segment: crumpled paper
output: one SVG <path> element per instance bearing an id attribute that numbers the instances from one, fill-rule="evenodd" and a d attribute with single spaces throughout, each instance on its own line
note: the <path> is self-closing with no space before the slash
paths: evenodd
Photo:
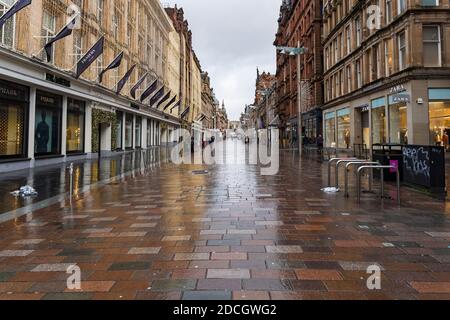
<path id="1" fill-rule="evenodd" d="M 321 189 L 321 191 L 325 192 L 326 193 L 337 193 L 341 190 L 339 188 L 333 187 L 329 187 Z"/>
<path id="2" fill-rule="evenodd" d="M 24 186 L 20 188 L 20 189 L 10 193 L 10 194 L 16 197 L 28 197 L 37 196 L 38 194 L 36 190 L 33 187 L 29 186 Z"/>

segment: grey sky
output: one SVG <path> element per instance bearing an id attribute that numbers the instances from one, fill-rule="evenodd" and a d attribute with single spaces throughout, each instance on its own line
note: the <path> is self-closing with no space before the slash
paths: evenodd
<path id="1" fill-rule="evenodd" d="M 245 105 L 253 102 L 257 67 L 262 71 L 275 72 L 275 50 L 273 44 L 277 27 L 277 22 L 281 0 L 162 0 L 163 4 L 177 5 L 183 8 L 193 34 L 193 46 L 200 60 L 203 70 L 209 73 L 217 97 L 221 102 L 224 98 L 230 120 L 238 120 Z"/>

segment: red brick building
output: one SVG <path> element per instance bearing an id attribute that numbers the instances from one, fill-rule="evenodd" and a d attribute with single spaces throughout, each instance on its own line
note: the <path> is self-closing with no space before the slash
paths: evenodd
<path id="1" fill-rule="evenodd" d="M 315 143 L 315 139 L 322 134 L 322 117 L 320 109 L 323 103 L 323 83 L 322 79 L 323 69 L 323 57 L 321 41 L 322 19 L 321 12 L 322 0 L 284 0 L 280 9 L 279 25 L 274 45 L 279 46 L 299 47 L 299 45 L 308 49 L 306 54 L 301 56 L 301 70 L 302 92 L 301 106 L 303 117 L 303 135 L 308 138 L 308 143 Z M 298 112 L 299 108 L 298 99 L 298 61 L 296 56 L 285 55 L 277 52 L 277 94 L 278 98 L 277 109 L 280 120 L 280 132 L 285 143 L 297 142 L 298 133 Z"/>
<path id="2" fill-rule="evenodd" d="M 257 73 L 256 85 L 254 106 L 256 114 L 256 128 L 260 129 L 263 128 L 268 128 L 271 120 L 270 113 L 272 107 L 269 103 L 269 96 L 272 89 L 276 81 L 276 77 L 268 72 L 260 73 L 258 68 Z"/>

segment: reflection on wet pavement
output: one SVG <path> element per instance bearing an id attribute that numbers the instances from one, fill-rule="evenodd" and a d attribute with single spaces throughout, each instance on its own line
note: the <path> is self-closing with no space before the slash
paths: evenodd
<path id="1" fill-rule="evenodd" d="M 66 163 L 57 165 L 0 174 L 0 214 L 11 211 L 62 194 L 69 192 L 70 185 L 69 180 L 69 172 L 68 167 L 71 163 Z M 80 190 L 87 186 L 125 174 L 134 170 L 140 170 L 146 165 L 156 165 L 167 160 L 167 153 L 166 148 L 155 148 L 150 150 L 133 152 L 114 157 L 102 159 L 101 162 L 97 160 L 74 162 L 74 190 Z M 29 185 L 35 188 L 38 193 L 37 197 L 19 198 L 13 197 L 10 193 L 25 185 Z"/>
<path id="2" fill-rule="evenodd" d="M 293 152 L 281 152 L 280 172 L 273 176 L 261 176 L 259 166 L 242 163 L 210 166 L 198 165 L 177 165 L 162 161 L 148 170 L 138 170 L 116 182 L 107 184 L 77 196 L 72 203 L 67 200 L 0 225 L 0 299 L 7 299 L 329 299 L 409 299 L 450 298 L 450 225 L 447 204 L 407 189 L 402 189 L 403 205 L 400 209 L 393 201 L 381 201 L 371 194 L 364 195 L 362 206 L 357 206 L 355 198 L 345 199 L 342 194 L 326 194 L 320 191 L 326 180 L 326 166 L 315 159 L 299 159 Z M 76 264 L 81 270 L 82 290 L 69 290 L 66 284 L 68 267 Z M 367 289 L 367 267 L 377 264 L 381 271 L 381 290 Z M 245 146 L 237 144 L 237 159 L 245 158 Z M 236 158 L 231 153 L 233 146 L 229 143 L 226 158 Z M 192 174 L 196 170 L 207 170 L 208 174 Z M 395 189 L 390 185 L 387 191 L 395 195 Z M 107 177 L 110 168 L 103 171 Z"/>

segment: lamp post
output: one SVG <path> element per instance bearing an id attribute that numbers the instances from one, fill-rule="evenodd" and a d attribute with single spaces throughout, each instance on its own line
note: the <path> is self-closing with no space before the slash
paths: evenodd
<path id="1" fill-rule="evenodd" d="M 277 47 L 281 54 L 292 56 L 297 56 L 297 65 L 298 71 L 297 69 L 298 87 L 298 129 L 299 149 L 300 159 L 303 154 L 303 141 L 302 118 L 302 107 L 301 103 L 302 95 L 301 64 L 301 56 L 306 53 L 308 49 L 300 46 L 300 41 L 297 48 L 293 47 Z"/>

